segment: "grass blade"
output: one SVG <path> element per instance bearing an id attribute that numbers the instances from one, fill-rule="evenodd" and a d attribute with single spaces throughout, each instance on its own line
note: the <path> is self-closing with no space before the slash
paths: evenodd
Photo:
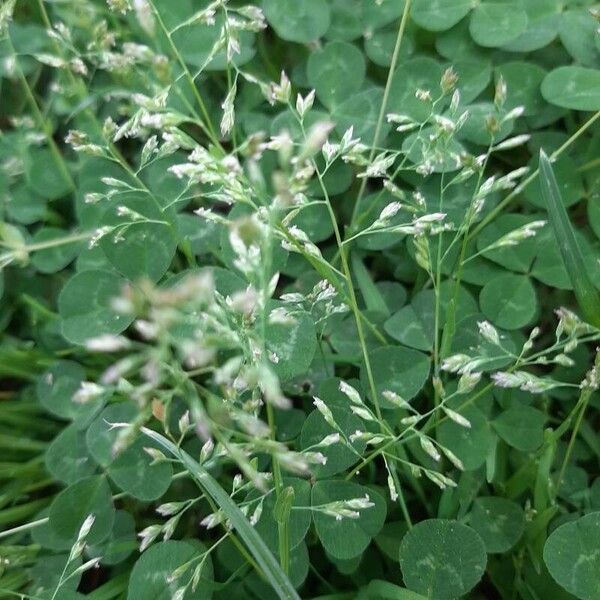
<path id="1" fill-rule="evenodd" d="M 235 528 L 278 595 L 281 600 L 301 600 L 292 584 L 260 536 L 237 506 L 210 473 L 188 454 L 159 433 L 143 427 L 142 432 L 152 439 L 170 454 L 177 458 L 183 465 L 201 488 L 223 511 Z"/>
<path id="2" fill-rule="evenodd" d="M 540 170 L 540 182 L 543 197 L 547 206 L 550 220 L 562 257 L 565 266 L 572 283 L 577 301 L 585 319 L 595 326 L 600 328 L 600 296 L 589 276 L 578 245 L 573 228 L 568 218 L 550 161 L 546 154 L 541 149 L 539 162 Z"/>

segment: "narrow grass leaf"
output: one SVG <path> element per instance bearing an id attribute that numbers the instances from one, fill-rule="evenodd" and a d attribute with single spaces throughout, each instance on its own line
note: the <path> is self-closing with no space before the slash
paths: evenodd
<path id="1" fill-rule="evenodd" d="M 197 462 L 193 458 L 170 441 L 158 433 L 143 427 L 142 432 L 161 446 L 181 462 L 199 485 L 214 501 L 223 511 L 246 544 L 280 599 L 285 600 L 301 600 L 292 584 L 262 539 L 243 514 L 237 505 L 211 475 Z"/>
<path id="2" fill-rule="evenodd" d="M 567 215 L 550 161 L 547 155 L 541 149 L 540 154 L 540 180 L 542 193 L 566 269 L 572 283 L 578 303 L 585 318 L 596 327 L 600 327 L 600 297 L 588 274 L 571 224 Z"/>

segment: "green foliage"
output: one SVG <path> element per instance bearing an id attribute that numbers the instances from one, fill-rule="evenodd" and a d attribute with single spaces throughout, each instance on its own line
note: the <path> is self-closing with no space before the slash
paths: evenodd
<path id="1" fill-rule="evenodd" d="M 470 591 L 479 581 L 485 570 L 487 557 L 483 541 L 474 530 L 463 524 L 442 519 L 430 519 L 421 522 L 408 532 L 402 542 L 400 549 L 400 564 L 404 578 L 410 588 L 430 598 L 441 599 L 450 599 L 459 597 Z"/>
<path id="2" fill-rule="evenodd" d="M 585 600 L 592 600 L 598 597 L 598 591 L 600 582 L 598 565 L 598 535 L 600 531 L 600 513 L 594 512 L 559 526 L 549 537 L 544 547 L 544 560 L 552 577 L 563 587 L 578 598 Z"/>
<path id="3" fill-rule="evenodd" d="M 600 480 L 598 441 L 600 238 L 600 83 L 597 3 L 590 0 L 241 0 L 9 0 L 0 4 L 0 582 L 0 596 L 48 600 L 245 599 L 398 600 L 501 598 L 598 600 Z"/>

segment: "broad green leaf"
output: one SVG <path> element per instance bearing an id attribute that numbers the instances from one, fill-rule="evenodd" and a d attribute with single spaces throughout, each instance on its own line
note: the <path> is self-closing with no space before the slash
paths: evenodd
<path id="1" fill-rule="evenodd" d="M 513 355 L 517 346 L 510 333 L 497 329 L 503 350 L 491 342 L 483 338 L 479 330 L 479 323 L 485 320 L 485 316 L 480 313 L 473 313 L 461 319 L 460 316 L 457 320 L 456 330 L 452 339 L 452 354 L 462 353 L 487 359 L 485 363 L 478 367 L 477 371 L 486 372 L 501 369 L 514 361 Z M 462 311 L 458 310 L 459 316 Z"/>
<path id="2" fill-rule="evenodd" d="M 457 74 L 459 78 L 456 86 L 460 93 L 461 103 L 468 104 L 476 100 L 487 87 L 490 81 L 492 73 L 491 65 L 488 61 L 467 58 L 459 60 L 455 60 L 450 65 Z"/>
<path id="3" fill-rule="evenodd" d="M 332 117 L 336 125 L 336 130 L 341 136 L 350 126 L 354 127 L 353 133 L 355 137 L 359 137 L 363 143 L 368 144 L 373 142 L 380 109 L 383 98 L 383 90 L 378 87 L 368 87 L 350 96 L 336 106 L 332 113 Z M 390 131 L 390 125 L 385 121 L 381 129 L 381 140 Z"/>
<path id="4" fill-rule="evenodd" d="M 481 496 L 476 499 L 470 512 L 469 519 L 469 524 L 480 536 L 484 542 L 488 553 L 504 553 L 511 549 L 520 539 L 525 529 L 525 515 L 523 509 L 515 502 L 499 497 L 491 496 L 487 497 Z"/>
<path id="5" fill-rule="evenodd" d="M 415 0 L 411 13 L 413 20 L 420 26 L 430 31 L 443 31 L 449 29 L 455 25 L 468 14 L 473 6 L 472 0 Z"/>
<path id="6" fill-rule="evenodd" d="M 392 63 L 393 55 L 397 38 L 397 30 L 380 29 L 376 31 L 370 36 L 366 37 L 364 43 L 366 56 L 375 64 L 384 67 L 389 67 Z M 415 48 L 414 36 L 410 32 L 405 30 L 399 53 L 399 61 L 407 60 L 414 52 Z"/>
<path id="7" fill-rule="evenodd" d="M 597 43 L 598 36 L 597 27 L 597 22 L 588 9 L 582 7 L 564 11 L 561 16 L 560 21 L 560 39 L 563 45 L 572 57 L 576 63 L 586 67 L 597 68 L 600 55 Z"/>
<path id="8" fill-rule="evenodd" d="M 219 44 L 224 21 L 223 15 L 217 11 L 214 24 L 203 24 L 195 23 L 177 30 L 172 37 L 186 63 L 207 71 L 215 71 L 226 70 L 228 62 L 226 57 L 226 53 L 222 46 L 215 49 L 215 46 Z M 238 68 L 253 58 L 255 53 L 254 44 L 254 34 L 247 31 L 241 31 L 237 34 L 240 51 L 232 56 L 232 61 Z M 195 10 L 191 10 L 190 16 L 194 14 Z"/>
<path id="9" fill-rule="evenodd" d="M 379 404 L 382 408 L 393 407 L 391 403 L 383 398 L 382 393 L 387 390 L 398 394 L 407 401 L 415 397 L 424 385 L 428 378 L 430 369 L 430 361 L 425 354 L 408 348 L 397 346 L 384 346 L 369 353 L 370 362 Z M 360 376 L 363 389 L 370 390 L 369 386 L 366 368 L 362 363 L 360 372 Z"/>
<path id="10" fill-rule="evenodd" d="M 313 486 L 312 495 L 313 518 L 317 534 L 325 550 L 336 559 L 349 559 L 360 555 L 367 547 L 373 538 L 380 530 L 385 520 L 386 512 L 386 506 L 384 498 L 378 493 L 369 488 L 351 482 L 340 480 L 319 481 Z M 359 518 L 344 518 L 337 520 L 335 516 L 328 515 L 317 509 L 323 505 L 346 500 L 365 498 L 367 494 L 374 506 L 359 510 Z"/>
<path id="11" fill-rule="evenodd" d="M 445 58 L 452 61 L 459 60 L 487 60 L 491 51 L 476 44 L 473 40 L 469 30 L 469 23 L 470 19 L 464 19 L 449 30 L 438 34 L 435 40 L 435 46 L 438 53 Z"/>
<path id="12" fill-rule="evenodd" d="M 492 140 L 492 137 L 486 126 L 488 119 L 493 118 L 498 119 L 498 113 L 492 102 L 479 102 L 464 108 L 468 111 L 468 118 L 458 134 L 459 139 L 483 146 L 489 146 Z M 514 121 L 505 121 L 501 123 L 498 131 L 494 133 L 493 140 L 495 144 L 508 137 L 512 132 L 514 125 Z"/>
<path id="13" fill-rule="evenodd" d="M 113 266 L 126 277 L 132 281 L 144 278 L 157 281 L 163 276 L 170 266 L 177 247 L 177 240 L 175 236 L 175 228 L 169 221 L 169 217 L 155 206 L 151 198 L 147 195 L 128 194 L 119 198 L 112 207 L 108 208 L 101 222 L 102 226 L 116 228 L 101 238 L 99 244 Z M 124 210 L 133 212 L 121 214 Z"/>
<path id="14" fill-rule="evenodd" d="M 32 529 L 31 534 L 31 539 L 35 544 L 39 544 L 42 548 L 57 551 L 68 551 L 71 547 L 71 541 L 61 537 L 50 527 L 48 520 L 49 507 L 46 507 L 36 515 L 33 520 L 35 521 L 45 519 L 45 522 Z"/>
<path id="15" fill-rule="evenodd" d="M 472 12 L 469 29 L 472 36 L 476 43 L 485 47 L 496 47 L 505 45 L 514 40 L 526 30 L 528 23 L 528 18 L 521 2 L 483 1 Z"/>
<path id="16" fill-rule="evenodd" d="M 565 108 L 583 111 L 595 111 L 600 110 L 600 70 L 578 66 L 561 66 L 550 72 L 545 78 L 541 87 L 542 96 L 552 104 Z"/>
<path id="17" fill-rule="evenodd" d="M 285 40 L 302 43 L 307 43 L 318 39 L 326 33 L 330 24 L 331 12 L 328 3 L 324 0 L 263 0 L 263 9 L 267 19 L 279 37 Z"/>
<path id="18" fill-rule="evenodd" d="M 405 0 L 378 0 L 375 4 L 370 0 L 361 0 L 363 8 L 362 12 L 365 30 L 381 28 L 394 22 L 402 16 L 405 6 Z"/>
<path id="19" fill-rule="evenodd" d="M 127 559 L 139 546 L 135 528 L 135 521 L 133 517 L 129 512 L 122 510 L 117 510 L 115 514 L 115 518 L 112 529 L 109 536 L 99 544 L 88 548 L 88 554 L 91 556 L 98 556 L 102 558 L 102 564 L 107 565 L 115 565 L 120 563 Z"/>
<path id="20" fill-rule="evenodd" d="M 518 329 L 530 323 L 536 315 L 538 310 L 537 295 L 533 285 L 528 277 L 521 275 L 505 274 L 488 282 L 483 288 L 480 295 L 480 304 L 482 312 L 493 324 L 501 328 L 509 330 Z"/>
<path id="21" fill-rule="evenodd" d="M 65 195 L 71 191 L 71 185 L 69 181 L 66 177 L 58 159 L 48 148 L 40 148 L 32 146 L 26 154 L 24 163 L 27 182 L 28 186 L 38 194 L 48 200 L 55 200 Z"/>
<path id="22" fill-rule="evenodd" d="M 538 230 L 535 236 L 523 239 L 514 245 L 504 245 L 500 247 L 485 250 L 505 236 L 516 230 L 524 227 L 530 222 L 544 219 L 544 214 L 532 215 L 525 215 L 518 213 L 508 213 L 501 215 L 484 228 L 477 237 L 477 248 L 485 258 L 509 270 L 525 274 L 529 273 L 538 250 L 544 246 L 540 242 L 540 236 L 544 230 Z"/>
<path id="23" fill-rule="evenodd" d="M 531 52 L 545 47 L 551 43 L 556 37 L 558 33 L 560 24 L 564 17 L 561 13 L 563 7 L 561 0 L 524 0 L 523 5 L 528 17 L 527 29 L 518 37 L 503 47 L 502 49 L 511 52 Z"/>
<path id="24" fill-rule="evenodd" d="M 144 427 L 142 432 L 149 437 L 170 454 L 180 461 L 193 478 L 199 487 L 219 506 L 247 546 L 268 580 L 281 600 L 300 600 L 293 586 L 264 542 L 235 503 L 228 494 L 208 472 L 186 452 L 161 435 Z"/>
<path id="25" fill-rule="evenodd" d="M 402 147 L 407 156 L 416 166 L 426 162 L 430 163 L 434 173 L 447 173 L 456 171 L 461 168 L 454 157 L 465 154 L 465 149 L 457 139 L 453 138 L 449 140 L 439 141 L 432 146 L 431 140 L 435 138 L 436 129 L 432 127 L 427 127 L 408 136 L 405 140 Z"/>
<path id="26" fill-rule="evenodd" d="M 600 537 L 600 512 L 592 512 L 573 521 L 560 526 L 550 535 L 544 547 L 543 556 L 548 569 L 554 580 L 572 594 L 583 600 L 598 600 L 600 596 L 600 554 L 598 550 L 598 541 Z"/>
<path id="27" fill-rule="evenodd" d="M 432 99 L 436 99 L 441 95 L 440 82 L 443 72 L 443 67 L 436 60 L 426 57 L 415 57 L 401 64 L 394 73 L 390 93 L 388 108 L 388 113 L 397 113 L 409 116 L 418 121 L 424 121 L 429 117 L 432 103 L 418 99 L 415 95 L 417 89 L 427 90 L 431 92 Z"/>
<path id="28" fill-rule="evenodd" d="M 81 573 L 76 572 L 82 561 L 80 557 L 75 559 L 69 564 L 69 553 L 45 556 L 43 560 L 38 560 L 32 567 L 28 575 L 34 587 L 44 592 L 43 600 L 51 600 L 53 593 L 59 588 L 59 593 L 56 595 L 62 600 L 79 600 L 86 597 L 78 595 L 75 591 L 78 586 L 81 579 Z M 68 577 L 63 579 L 62 585 L 58 588 L 63 572 Z"/>
<path id="29" fill-rule="evenodd" d="M 76 242 L 58 245 L 34 252 L 32 256 L 32 263 L 37 270 L 42 273 L 47 274 L 55 273 L 63 269 L 72 262 L 81 250 L 84 242 Z M 46 227 L 37 231 L 31 239 L 31 244 L 36 244 L 52 242 L 57 242 L 72 235 L 69 231 L 53 227 Z"/>
<path id="30" fill-rule="evenodd" d="M 329 328 L 331 345 L 339 353 L 348 356 L 353 356 L 360 357 L 362 351 L 355 318 L 353 314 L 347 314 L 345 315 L 337 315 L 336 318 L 330 320 Z M 380 344 L 380 340 L 376 336 L 372 328 L 363 323 L 363 331 L 365 335 L 365 344 L 368 349 L 374 349 Z M 377 331 L 381 332 L 383 328 L 382 317 L 381 313 L 373 313 L 369 311 L 363 311 L 362 315 L 371 325 Z"/>
<path id="31" fill-rule="evenodd" d="M 504 108 L 506 110 L 510 110 L 519 106 L 523 106 L 525 110 L 523 114 L 526 116 L 534 115 L 539 112 L 544 105 L 544 99 L 541 94 L 540 88 L 546 74 L 546 70 L 533 63 L 522 61 L 515 61 L 502 64 L 496 68 L 496 80 L 501 76 L 505 81 L 507 88 L 507 96 Z"/>
<path id="32" fill-rule="evenodd" d="M 380 550 L 393 561 L 397 561 L 401 541 L 408 529 L 408 524 L 404 521 L 390 521 L 386 522 L 379 533 L 375 538 L 375 542 Z"/>
<path id="33" fill-rule="evenodd" d="M 310 204 L 300 208 L 298 215 L 294 218 L 292 222 L 305 232 L 311 241 L 314 243 L 325 240 L 333 234 L 333 226 L 325 202 L 318 204 Z"/>
<path id="34" fill-rule="evenodd" d="M 57 536 L 69 542 L 74 543 L 82 525 L 89 515 L 94 515 L 95 520 L 86 538 L 87 542 L 91 544 L 97 544 L 109 536 L 114 521 L 115 511 L 111 496 L 111 491 L 104 476 L 93 476 L 78 481 L 65 489 L 56 496 L 50 506 L 49 513 L 49 525 Z"/>
<path id="35" fill-rule="evenodd" d="M 25 184 L 14 186 L 6 196 L 6 212 L 13 221 L 27 225 L 34 223 L 43 219 L 47 209 L 47 203 L 45 199 Z"/>
<path id="36" fill-rule="evenodd" d="M 154 545 L 145 551 L 137 560 L 132 569 L 128 587 L 127 600 L 171 600 L 178 589 L 186 587 L 193 576 L 195 567 L 202 564 L 198 557 L 205 550 L 204 546 L 195 540 L 185 541 L 168 540 Z M 188 588 L 181 600 L 209 600 L 212 596 L 213 569 L 211 556 L 207 555 L 202 567 L 199 585 L 195 592 Z M 189 562 L 193 561 L 190 566 L 179 578 L 174 579 L 170 578 L 174 571 Z"/>
<path id="37" fill-rule="evenodd" d="M 149 501 L 158 499 L 166 492 L 171 482 L 172 472 L 172 465 L 165 461 L 154 464 L 144 447 L 151 445 L 144 438 L 138 437 L 122 451 L 115 453 L 114 448 L 122 429 L 113 428 L 112 424 L 116 423 L 133 422 L 139 413 L 133 403 L 121 402 L 107 406 L 90 425 L 86 435 L 87 445 L 91 454 L 100 465 L 105 468 L 112 481 L 123 491 L 143 501 Z"/>
<path id="38" fill-rule="evenodd" d="M 493 440 L 493 436 L 485 414 L 475 406 L 469 406 L 462 409 L 451 407 L 458 412 L 471 423 L 471 428 L 465 427 L 449 419 L 444 420 L 439 426 L 439 433 L 438 438 L 440 443 L 456 455 L 462 462 L 466 471 L 472 471 L 478 469 L 484 464 L 488 450 Z"/>
<path id="39" fill-rule="evenodd" d="M 509 445 L 523 452 L 531 452 L 536 450 L 542 445 L 544 438 L 543 430 L 547 418 L 545 414 L 539 410 L 526 405 L 515 405 L 503 412 L 492 423 L 493 427 L 500 437 Z"/>
<path id="40" fill-rule="evenodd" d="M 49 446 L 45 454 L 45 465 L 50 474 L 56 479 L 66 484 L 70 484 L 95 473 L 96 467 L 89 454 L 85 440 L 85 433 L 79 430 L 76 425 L 72 424 L 61 431 Z"/>
<path id="41" fill-rule="evenodd" d="M 548 226 L 539 236 L 539 252 L 533 264 L 530 274 L 544 284 L 557 289 L 573 290 L 571 278 L 563 262 L 560 247 L 556 244 L 554 230 Z M 597 267 L 600 256 L 598 248 L 590 242 L 581 230 L 575 230 L 575 236 L 588 272 L 595 287 L 600 286 L 600 271 Z"/>
<path id="42" fill-rule="evenodd" d="M 120 295 L 126 281 L 116 274 L 103 270 L 87 270 L 76 274 L 69 279 L 63 288 L 58 299 L 58 305 L 59 313 L 62 319 L 62 333 L 67 340 L 76 344 L 83 344 L 86 340 L 105 334 L 118 334 L 125 330 L 132 321 L 132 317 L 115 312 L 111 305 L 113 299 Z"/>
<path id="43" fill-rule="evenodd" d="M 316 91 L 317 96 L 324 105 L 331 109 L 356 92 L 360 89 L 364 80 L 366 67 L 362 52 L 354 45 L 340 41 L 334 41 L 325 45 L 321 50 L 311 53 L 307 65 L 308 82 Z"/>
<path id="44" fill-rule="evenodd" d="M 364 29 L 363 18 L 363 8 L 361 0 L 331 0 L 331 23 L 325 37 L 332 40 L 336 40 L 351 41 L 360 37 Z"/>
<path id="45" fill-rule="evenodd" d="M 405 345 L 420 350 L 427 351 L 432 349 L 435 335 L 435 292 L 431 290 L 423 290 L 415 294 L 410 304 L 403 307 L 386 321 L 384 325 L 385 331 L 393 338 Z M 469 292 L 464 288 L 460 286 L 457 301 L 457 314 L 462 315 L 468 315 L 477 311 L 477 304 Z M 442 320 L 448 310 L 448 305 L 454 294 L 454 283 L 446 280 L 440 287 L 440 315 Z"/>
<path id="46" fill-rule="evenodd" d="M 485 572 L 487 557 L 483 541 L 473 529 L 456 521 L 441 519 L 428 519 L 415 525 L 403 538 L 400 550 L 400 564 L 405 583 L 409 588 L 434 600 L 450 600 L 462 596 L 471 590 L 479 581 Z"/>
<path id="47" fill-rule="evenodd" d="M 364 428 L 363 422 L 349 410 L 349 398 L 339 390 L 339 379 L 328 379 L 321 384 L 316 394 L 326 405 L 331 411 L 339 429 L 335 429 L 330 426 L 318 410 L 314 410 L 308 414 L 302 428 L 300 444 L 304 450 L 319 443 L 328 435 L 341 432 L 349 442 L 349 436 L 356 431 Z M 351 443 L 352 450 L 342 442 L 324 447 L 316 447 L 312 450 L 322 452 L 328 461 L 323 465 L 315 465 L 312 471 L 315 476 L 321 478 L 331 476 L 345 470 L 358 461 L 365 448 L 365 442 L 361 440 L 356 440 Z"/>
<path id="48" fill-rule="evenodd" d="M 298 312 L 293 315 L 294 322 L 289 324 L 285 323 L 273 323 L 267 325 L 265 336 L 266 347 L 272 358 L 271 367 L 282 380 L 288 380 L 298 375 L 305 373 L 312 361 L 317 348 L 317 343 L 315 327 L 312 318 L 306 312 Z"/>
<path id="49" fill-rule="evenodd" d="M 73 397 L 80 387 L 82 382 L 86 380 L 86 373 L 81 365 L 72 361 L 59 360 L 48 369 L 38 380 L 36 387 L 37 396 L 41 404 L 51 413 L 61 418 L 75 421 L 78 429 L 86 427 L 94 416 L 102 409 L 105 399 L 100 397 L 85 403 L 74 402 Z"/>
<path id="50" fill-rule="evenodd" d="M 571 279 L 578 303 L 586 319 L 596 326 L 600 326 L 600 297 L 597 290 L 590 279 L 576 240 L 573 229 L 563 204 L 551 163 L 545 153 L 540 151 L 540 179 L 543 196 L 546 202 L 552 227 L 561 252 L 564 264 Z"/>

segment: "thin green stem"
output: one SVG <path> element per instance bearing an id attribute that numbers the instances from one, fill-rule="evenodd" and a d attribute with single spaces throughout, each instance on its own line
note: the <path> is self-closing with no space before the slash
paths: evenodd
<path id="1" fill-rule="evenodd" d="M 478 225 L 471 233 L 468 238 L 468 242 L 473 239 L 507 207 L 516 197 L 536 179 L 539 174 L 539 168 L 532 173 L 494 208 Z M 568 139 L 554 152 L 550 156 L 550 160 L 553 161 L 557 158 L 588 130 L 600 117 L 600 111 L 598 111 L 587 121 Z"/>
<path id="2" fill-rule="evenodd" d="M 571 457 L 575 442 L 577 438 L 590 399 L 592 394 L 592 388 L 585 388 L 581 394 L 579 411 L 571 435 L 557 479 L 554 491 L 554 498 L 558 495 L 568 465 Z"/>
<path id="3" fill-rule="evenodd" d="M 386 82 L 382 102 L 379 113 L 374 136 L 369 156 L 369 163 L 373 160 L 379 140 L 388 103 L 394 76 L 399 57 L 400 50 L 410 11 L 412 0 L 406 0 L 398 31 Z M 361 183 L 356 202 L 354 206 L 351 224 L 355 221 L 360 203 L 366 189 L 367 179 L 365 176 Z"/>

